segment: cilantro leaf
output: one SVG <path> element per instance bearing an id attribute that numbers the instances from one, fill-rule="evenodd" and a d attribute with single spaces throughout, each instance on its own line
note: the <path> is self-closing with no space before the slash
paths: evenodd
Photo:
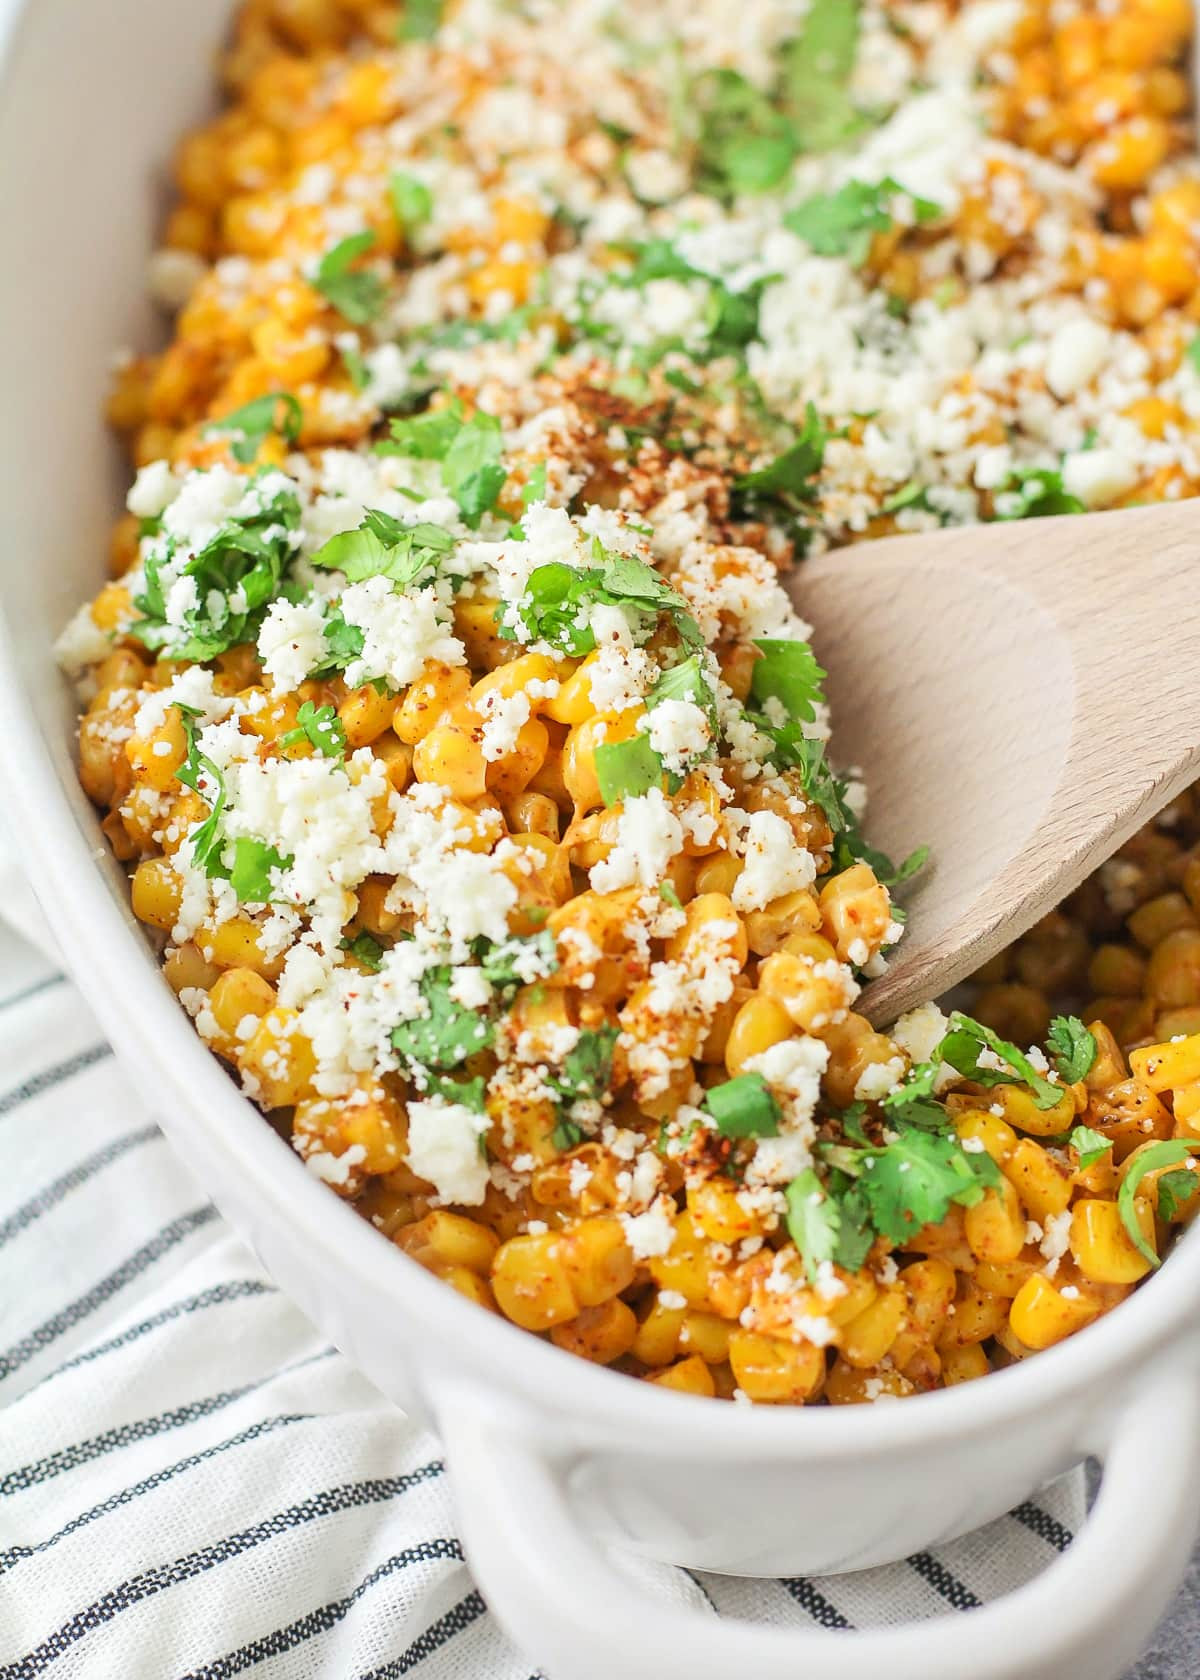
<path id="1" fill-rule="evenodd" d="M 1064 1087 L 1047 1080 L 1017 1046 L 1001 1038 L 990 1029 L 956 1010 L 951 1016 L 950 1029 L 936 1051 L 937 1057 L 974 1082 L 987 1086 L 1006 1083 L 1024 1083 L 1032 1090 L 1037 1108 L 1044 1111 L 1054 1107 L 1063 1099 Z M 980 1062 L 986 1051 L 1003 1063 L 1003 1068 L 994 1068 Z"/>
<path id="2" fill-rule="evenodd" d="M 1175 1139 L 1153 1144 L 1139 1152 L 1128 1166 L 1118 1196 L 1118 1205 L 1124 1228 L 1138 1252 L 1156 1269 L 1161 1265 L 1161 1259 L 1142 1231 L 1137 1215 L 1135 1200 L 1138 1189 L 1148 1173 L 1167 1167 L 1179 1166 L 1200 1151 L 1200 1142 Z"/>
<path id="3" fill-rule="evenodd" d="M 699 119 L 696 158 L 697 187 L 718 198 L 766 191 L 781 184 L 791 169 L 797 149 L 791 126 L 769 96 L 736 71 L 725 68 L 710 70 L 697 79 L 691 91 L 691 103 Z"/>
<path id="4" fill-rule="evenodd" d="M 629 798 L 641 796 L 653 788 L 660 787 L 664 776 L 664 768 L 661 760 L 645 733 L 639 732 L 628 740 L 616 742 L 602 742 L 596 747 L 594 757 L 595 769 L 602 800 L 607 808 Z"/>
<path id="5" fill-rule="evenodd" d="M 863 126 L 863 119 L 850 98 L 849 85 L 855 62 L 858 39 L 858 8 L 856 0 L 812 0 L 799 35 L 789 44 L 785 54 L 783 101 L 799 151 L 824 152 L 843 144 Z"/>
<path id="6" fill-rule="evenodd" d="M 500 420 L 478 409 L 470 420 L 461 426 L 442 459 L 443 482 L 457 503 L 465 521 L 476 527 L 484 514 L 491 509 L 507 478 L 506 469 L 500 464 L 503 450 L 503 435 Z"/>
<path id="7" fill-rule="evenodd" d="M 905 190 L 890 176 L 873 185 L 852 179 L 834 193 L 816 195 L 797 206 L 784 217 L 785 225 L 805 241 L 816 254 L 829 256 L 845 255 L 856 268 L 866 261 L 874 234 L 890 230 L 893 220 L 888 204 Z M 928 199 L 912 196 L 913 211 L 917 222 L 928 221 L 941 214 L 940 207 Z"/>
<path id="8" fill-rule="evenodd" d="M 1092 1128 L 1080 1125 L 1075 1127 L 1070 1134 L 1069 1143 L 1077 1152 L 1080 1170 L 1087 1170 L 1112 1149 L 1111 1140 Z"/>
<path id="9" fill-rule="evenodd" d="M 1157 1208 L 1158 1214 L 1164 1221 L 1171 1222 L 1180 1210 L 1187 1205 L 1200 1186 L 1200 1175 L 1186 1168 L 1165 1173 L 1157 1182 L 1158 1197 Z"/>
<path id="10" fill-rule="evenodd" d="M 379 575 L 386 576 L 401 590 L 411 587 L 427 573 L 436 570 L 440 557 L 452 551 L 455 545 L 455 538 L 443 528 L 429 523 L 406 525 L 380 510 L 368 510 L 361 525 L 354 530 L 337 534 L 309 559 L 313 567 L 341 571 L 351 584 Z"/>
<path id="11" fill-rule="evenodd" d="M 764 638 L 753 643 L 763 656 L 752 666 L 751 695 L 762 704 L 772 697 L 781 702 L 790 718 L 814 722 L 817 706 L 823 699 L 821 683 L 827 673 L 817 662 L 809 643 L 805 641 Z"/>
<path id="12" fill-rule="evenodd" d="M 594 604 L 618 605 L 650 616 L 667 611 L 685 647 L 703 648 L 703 639 L 686 600 L 644 562 L 632 556 L 610 553 L 594 538 L 592 548 L 593 567 L 581 569 L 552 561 L 533 570 L 516 609 L 532 640 L 540 640 L 576 658 L 595 650 L 595 636 L 588 620 L 588 608 Z M 509 639 L 514 639 L 513 631 L 502 629 Z"/>
<path id="13" fill-rule="evenodd" d="M 812 480 L 823 464 L 825 445 L 831 435 L 822 424 L 812 402 L 806 405 L 805 422 L 794 442 L 780 455 L 765 467 L 736 478 L 734 484 L 735 491 L 744 498 L 786 500 L 790 503 L 810 501 L 816 491 Z"/>
<path id="14" fill-rule="evenodd" d="M 442 0 L 402 0 L 397 26 L 397 39 L 402 40 L 429 40 L 436 36 L 442 17 Z"/>
<path id="15" fill-rule="evenodd" d="M 974 1206 L 983 1198 L 987 1185 L 999 1182 L 1001 1174 L 989 1154 L 967 1154 L 953 1135 L 905 1127 L 881 1151 L 871 1151 L 858 1182 L 876 1229 L 895 1243 L 902 1243 L 920 1227 L 944 1221 L 951 1205 Z"/>
<path id="16" fill-rule="evenodd" d="M 371 229 L 341 239 L 322 256 L 312 284 L 343 317 L 356 325 L 367 325 L 381 314 L 386 296 L 386 288 L 381 278 L 374 272 L 354 269 L 354 262 L 376 246 L 377 236 Z"/>
<path id="17" fill-rule="evenodd" d="M 364 631 L 358 626 L 347 623 L 340 609 L 336 608 L 326 619 L 324 627 L 324 637 L 327 653 L 326 661 L 309 675 L 315 678 L 328 676 L 343 670 L 362 655 L 365 645 Z"/>
<path id="18" fill-rule="evenodd" d="M 645 698 L 648 711 L 669 700 L 686 700 L 701 707 L 707 715 L 715 739 L 719 730 L 716 696 L 706 675 L 700 654 L 693 654 L 661 674 Z"/>
<path id="19" fill-rule="evenodd" d="M 382 966 L 382 960 L 387 948 L 381 941 L 364 929 L 351 939 L 342 939 L 340 948 L 344 950 L 371 972 L 379 972 Z"/>
<path id="20" fill-rule="evenodd" d="M 677 910 L 682 910 L 683 906 L 676 889 L 670 881 L 665 881 L 659 885 L 659 898 L 669 906 Z"/>
<path id="21" fill-rule="evenodd" d="M 1097 1044 L 1093 1035 L 1079 1018 L 1072 1016 L 1059 1016 L 1052 1019 L 1046 1041 L 1055 1069 L 1065 1083 L 1072 1084 L 1084 1079 L 1094 1064 L 1097 1053 Z"/>
<path id="22" fill-rule="evenodd" d="M 194 863 L 211 876 L 224 872 L 220 857 L 221 832 L 220 827 L 228 793 L 219 767 L 199 749 L 195 720 L 200 714 L 193 708 L 178 703 L 175 708 L 179 714 L 185 735 L 187 754 L 184 764 L 176 771 L 176 778 L 210 804 L 209 816 L 190 836 Z M 209 787 L 213 790 L 210 798 Z"/>
<path id="23" fill-rule="evenodd" d="M 303 421 L 302 409 L 298 400 L 291 392 L 279 391 L 256 398 L 234 411 L 206 425 L 203 429 L 205 435 L 225 433 L 237 434 L 229 447 L 234 460 L 244 465 L 252 464 L 267 436 L 276 433 L 289 443 L 294 443 L 299 437 Z"/>
<path id="24" fill-rule="evenodd" d="M 557 965 L 557 948 L 555 936 L 547 930 L 529 937 L 514 937 L 498 943 L 480 942 L 476 952 L 482 972 L 492 985 L 502 991 L 514 992 L 518 986 L 529 981 L 530 975 L 535 972 L 543 977 L 552 972 Z"/>
<path id="25" fill-rule="evenodd" d="M 1076 514 L 1086 512 L 1085 503 L 1065 490 L 1061 470 L 1041 468 L 1021 468 L 1014 470 L 999 495 L 1002 499 L 994 515 L 997 521 Z"/>
<path id="26" fill-rule="evenodd" d="M 1183 358 L 1193 370 L 1200 372 L 1200 332 L 1192 338 L 1184 351 Z"/>
<path id="27" fill-rule="evenodd" d="M 727 1138 L 775 1137 L 779 1131 L 780 1108 L 761 1073 L 751 1072 L 738 1075 L 709 1089 L 702 1104 L 703 1109 L 716 1121 L 718 1131 Z"/>
<path id="28" fill-rule="evenodd" d="M 388 188 L 391 201 L 397 220 L 406 233 L 423 225 L 430 219 L 433 209 L 433 194 L 429 187 L 415 176 L 401 171 L 396 171 L 390 174 Z"/>
<path id="29" fill-rule="evenodd" d="M 598 1098 L 607 1088 L 612 1075 L 613 1053 L 621 1029 L 615 1026 L 607 1025 L 597 1029 L 581 1028 L 578 1040 L 563 1060 L 561 1070 L 551 1078 L 555 1088 L 567 1099 L 574 1100 Z"/>
<path id="30" fill-rule="evenodd" d="M 841 1215 L 837 1201 L 821 1182 L 813 1168 L 809 1167 L 792 1179 L 785 1189 L 787 1229 L 803 1261 L 810 1281 L 815 1281 L 820 1266 L 833 1261 L 837 1252 L 841 1228 Z"/>
<path id="31" fill-rule="evenodd" d="M 291 489 L 282 489 L 254 506 L 263 474 L 246 479 L 245 512 L 226 519 L 202 548 L 179 563 L 179 544 L 165 533 L 150 541 L 143 554 L 144 587 L 133 602 L 141 615 L 128 632 L 146 647 L 176 659 L 205 662 L 235 646 L 255 640 L 267 608 L 280 591 L 286 568 L 293 554 L 292 537 L 299 527 L 299 503 Z M 172 618 L 167 617 L 167 594 L 189 585 L 195 585 L 181 615 L 174 598 Z"/>
<path id="32" fill-rule="evenodd" d="M 376 445 L 376 452 L 398 454 L 417 459 L 442 461 L 463 424 L 462 405 L 456 398 L 452 403 L 413 416 L 391 419 L 390 424 L 391 441 Z"/>
<path id="33" fill-rule="evenodd" d="M 345 729 L 334 707 L 330 705 L 318 707 L 311 701 L 303 701 L 298 710 L 296 727 L 284 733 L 280 738 L 280 745 L 286 748 L 307 741 L 321 755 L 339 760 L 343 758 L 348 744 Z"/>
<path id="34" fill-rule="evenodd" d="M 486 1092 L 487 1080 L 481 1075 L 468 1079 L 453 1079 L 426 1071 L 420 1095 L 425 1098 L 436 1097 L 446 1102 L 462 1105 L 479 1114 L 486 1113 Z"/>
<path id="35" fill-rule="evenodd" d="M 391 1044 L 408 1062 L 433 1071 L 449 1072 L 492 1044 L 495 1023 L 488 1013 L 459 1003 L 450 995 L 454 969 L 447 965 L 431 968 L 421 978 L 419 991 L 427 1006 L 427 1013 L 402 1023 L 392 1030 Z"/>
<path id="36" fill-rule="evenodd" d="M 240 902 L 263 904 L 271 902 L 273 888 L 270 876 L 272 870 L 284 870 L 291 867 L 293 859 L 281 855 L 275 848 L 260 840 L 239 836 L 233 843 L 233 862 L 228 877 Z"/>

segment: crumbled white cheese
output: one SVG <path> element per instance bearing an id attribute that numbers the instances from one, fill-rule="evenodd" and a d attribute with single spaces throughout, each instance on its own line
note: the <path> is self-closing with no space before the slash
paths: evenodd
<path id="1" fill-rule="evenodd" d="M 479 1205 L 484 1199 L 489 1181 L 488 1165 L 481 1148 L 481 1140 L 489 1125 L 488 1118 L 463 1104 L 448 1102 L 439 1096 L 410 1102 L 407 1109 L 409 1125 L 407 1163 L 415 1174 L 433 1184 L 441 1201 L 466 1206 Z"/>

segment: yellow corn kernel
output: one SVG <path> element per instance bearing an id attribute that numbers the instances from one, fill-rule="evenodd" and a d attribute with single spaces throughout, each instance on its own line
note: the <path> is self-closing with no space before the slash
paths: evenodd
<path id="1" fill-rule="evenodd" d="M 1085 1198 L 1076 1203 L 1072 1211 L 1070 1234 L 1071 1251 L 1083 1275 L 1094 1283 L 1127 1284 L 1137 1282 L 1154 1268 L 1134 1246 L 1125 1230 L 1117 1202 Z M 1148 1242 L 1154 1244 L 1154 1221 L 1149 1202 L 1141 1197 L 1135 1199 L 1139 1222 Z"/>
<path id="2" fill-rule="evenodd" d="M 169 932 L 178 920 L 183 894 L 183 882 L 169 861 L 163 858 L 149 858 L 139 863 L 134 872 L 131 885 L 131 901 L 134 914 L 140 921 Z"/>
<path id="3" fill-rule="evenodd" d="M 1181 928 L 1195 928 L 1199 925 L 1196 912 L 1183 893 L 1172 891 L 1149 899 L 1129 915 L 1126 924 L 1133 937 L 1145 951 L 1150 952 L 1169 934 Z"/>
<path id="4" fill-rule="evenodd" d="M 732 1332 L 729 1342 L 729 1360 L 739 1388 L 752 1400 L 767 1403 L 801 1404 L 818 1395 L 825 1378 L 826 1364 L 824 1351 L 810 1343 L 796 1343 L 738 1328 Z"/>
<path id="5" fill-rule="evenodd" d="M 429 1270 L 438 1271 L 451 1266 L 462 1267 L 481 1276 L 488 1275 L 500 1244 L 495 1233 L 475 1220 L 443 1209 L 435 1209 L 417 1222 L 408 1226 L 395 1237 L 396 1244 Z"/>
<path id="6" fill-rule="evenodd" d="M 684 925 L 666 941 L 665 954 L 668 960 L 688 964 L 727 962 L 740 969 L 745 965 L 749 950 L 744 926 L 730 899 L 722 893 L 701 893 L 686 905 Z"/>
<path id="7" fill-rule="evenodd" d="M 637 731 L 637 721 L 642 712 L 636 708 L 619 714 L 593 716 L 571 728 L 562 751 L 562 769 L 564 784 L 579 814 L 595 809 L 602 801 L 595 765 L 595 750 L 600 744 L 629 740 Z"/>
<path id="8" fill-rule="evenodd" d="M 645 1380 L 660 1386 L 684 1392 L 710 1397 L 715 1396 L 715 1384 L 708 1366 L 698 1355 L 693 1355 L 666 1369 L 648 1376 Z"/>
<path id="9" fill-rule="evenodd" d="M 198 947 L 193 942 L 189 941 L 172 949 L 163 964 L 164 977 L 177 995 L 187 987 L 207 992 L 215 983 L 221 972 L 203 959 Z"/>
<path id="10" fill-rule="evenodd" d="M 742 1006 L 734 1020 L 725 1051 L 725 1064 L 731 1078 L 740 1073 L 747 1061 L 793 1035 L 795 1029 L 789 1016 L 773 999 L 758 992 Z"/>
<path id="11" fill-rule="evenodd" d="M 415 747 L 432 729 L 445 713 L 454 709 L 466 700 L 471 688 L 470 676 L 466 669 L 430 662 L 407 691 L 395 709 L 392 722 L 393 729 L 402 742 Z"/>
<path id="12" fill-rule="evenodd" d="M 635 1265 L 619 1221 L 611 1217 L 598 1217 L 582 1221 L 561 1239 L 563 1262 L 574 1293 L 581 1306 L 598 1306 L 623 1291 L 633 1281 Z"/>
<path id="13" fill-rule="evenodd" d="M 946 1386 L 954 1386 L 960 1383 L 975 1380 L 988 1374 L 990 1369 L 987 1356 L 980 1344 L 974 1343 L 958 1348 L 946 1349 L 941 1356 L 941 1381 Z"/>
<path id="14" fill-rule="evenodd" d="M 371 744 L 384 734 L 392 722 L 396 702 L 389 696 L 379 692 L 369 684 L 351 692 L 338 708 L 338 715 L 346 734 L 348 746 L 352 750 Z"/>
<path id="15" fill-rule="evenodd" d="M 834 946 L 840 961 L 850 961 L 852 949 L 857 954 L 861 945 L 870 956 L 878 951 L 891 920 L 891 907 L 887 890 L 880 885 L 869 865 L 859 863 L 842 872 L 828 881 L 818 894 L 824 932 Z M 859 956 L 859 965 L 867 959 Z"/>
<path id="16" fill-rule="evenodd" d="M 1057 1137 L 1071 1126 L 1076 1110 L 1070 1091 L 1066 1089 L 1054 1105 L 1046 1109 L 1039 1109 L 1033 1094 L 1016 1085 L 1002 1085 L 995 1088 L 992 1094 L 995 1101 L 1003 1110 L 1003 1118 L 1018 1131 L 1042 1137 Z"/>
<path id="17" fill-rule="evenodd" d="M 714 1242 L 735 1244 L 758 1232 L 758 1223 L 742 1206 L 738 1198 L 737 1186 L 728 1178 L 714 1177 L 695 1184 L 689 1191 L 688 1206 L 694 1220 L 704 1235 Z"/>
<path id="18" fill-rule="evenodd" d="M 660 1295 L 656 1295 L 652 1305 L 639 1325 L 630 1351 L 643 1364 L 655 1367 L 664 1366 L 676 1359 L 686 1308 L 664 1306 Z"/>
<path id="19" fill-rule="evenodd" d="M 215 929 L 202 928 L 195 937 L 205 960 L 222 969 L 241 967 L 249 968 L 273 981 L 279 978 L 283 966 L 281 958 L 267 958 L 262 950 L 258 930 L 254 923 L 239 917 L 222 923 Z"/>
<path id="20" fill-rule="evenodd" d="M 970 1108 L 955 1116 L 955 1128 L 961 1141 L 978 1140 L 982 1142 L 986 1151 L 997 1164 L 1003 1166 L 1012 1154 L 1018 1141 L 1016 1134 L 1007 1122 L 985 1110 Z"/>
<path id="21" fill-rule="evenodd" d="M 1044 1224 L 1047 1218 L 1061 1214 L 1069 1204 L 1071 1193 L 1071 1181 L 1044 1148 L 1029 1139 L 1021 1138 L 1005 1168 L 1006 1175 L 1013 1185 L 1022 1205 L 1033 1220 Z"/>
<path id="22" fill-rule="evenodd" d="M 638 1325 L 633 1311 L 621 1300 L 614 1298 L 598 1306 L 585 1307 L 577 1317 L 551 1329 L 551 1339 L 558 1347 L 599 1364 L 609 1364 L 629 1352 L 635 1341 Z"/>
<path id="23" fill-rule="evenodd" d="M 1009 1318 L 1010 1331 L 1025 1348 L 1040 1351 L 1064 1339 L 1094 1320 L 1099 1315 L 1100 1307 L 1085 1296 L 1066 1297 L 1043 1275 L 1036 1273 L 1029 1278 L 1013 1301 Z"/>
<path id="24" fill-rule="evenodd" d="M 307 1094 L 316 1070 L 316 1063 L 310 1040 L 299 1030 L 299 1017 L 294 1010 L 275 1007 L 262 1018 L 254 1034 L 242 1049 L 238 1057 L 238 1065 L 253 1094 L 266 1109 L 293 1107 Z"/>
<path id="25" fill-rule="evenodd" d="M 764 908 L 750 912 L 745 921 L 750 948 L 758 955 L 765 956 L 778 951 L 790 937 L 798 932 L 813 932 L 821 926 L 821 912 L 811 890 L 805 889 L 783 895 L 769 902 Z"/>
<path id="26" fill-rule="evenodd" d="M 1200 1081 L 1200 1033 L 1176 1042 L 1159 1043 L 1131 1051 L 1129 1059 L 1132 1072 L 1150 1091 L 1157 1093 Z"/>
<path id="27" fill-rule="evenodd" d="M 870 1369 L 880 1364 L 894 1344 L 902 1326 L 906 1307 L 904 1290 L 893 1287 L 880 1291 L 869 1305 L 846 1325 L 841 1345 L 841 1356 L 849 1364 L 861 1369 Z"/>
<path id="28" fill-rule="evenodd" d="M 492 1264 L 491 1281 L 497 1302 L 503 1314 L 526 1330 L 543 1331 L 577 1317 L 581 1306 L 572 1286 L 557 1232 L 517 1235 L 501 1245 Z"/>
<path id="29" fill-rule="evenodd" d="M 709 1365 L 724 1363 L 728 1357 L 730 1336 L 734 1326 L 727 1320 L 711 1313 L 690 1310 L 685 1313 L 680 1333 L 679 1345 L 681 1352 L 698 1353 Z"/>
<path id="30" fill-rule="evenodd" d="M 702 859 L 697 869 L 695 879 L 695 890 L 698 895 L 718 893 L 729 897 L 743 868 L 742 862 L 727 852 L 717 852 Z"/>
<path id="31" fill-rule="evenodd" d="M 531 716 L 520 728 L 513 746 L 497 759 L 488 763 L 485 775 L 487 789 L 498 799 L 509 800 L 523 792 L 544 764 L 549 750 L 549 735 L 545 724 L 537 716 Z"/>
<path id="32" fill-rule="evenodd" d="M 836 960 L 814 962 L 811 957 L 781 949 L 768 956 L 759 969 L 758 989 L 781 1007 L 795 1026 L 805 1033 L 813 1033 L 844 1017 L 848 1006 L 845 973 Z"/>
<path id="33" fill-rule="evenodd" d="M 168 707 L 161 725 L 145 737 L 133 736 L 125 744 L 125 753 L 136 780 L 160 793 L 166 791 L 174 782 L 176 773 L 187 757 L 187 744 L 182 721 L 177 707 Z"/>
<path id="34" fill-rule="evenodd" d="M 443 786 L 457 799 L 469 802 L 482 798 L 486 791 L 487 764 L 477 741 L 467 732 L 451 724 L 437 724 L 415 745 L 413 757 L 413 772 L 418 781 Z"/>
<path id="35" fill-rule="evenodd" d="M 829 1374 L 825 1387 L 825 1396 L 831 1404 L 837 1405 L 870 1403 L 883 1398 L 898 1398 L 910 1396 L 916 1392 L 915 1385 L 898 1370 L 890 1366 L 874 1371 L 859 1370 L 838 1357 Z"/>
<path id="36" fill-rule="evenodd" d="M 1025 1245 L 1026 1220 L 1013 1184 L 1005 1177 L 1000 1186 L 988 1189 L 983 1200 L 965 1211 L 965 1226 L 968 1244 L 976 1258 L 982 1261 L 1007 1261 L 1015 1259 Z"/>
<path id="37" fill-rule="evenodd" d="M 539 834 L 556 843 L 560 837 L 560 821 L 558 808 L 554 801 L 541 793 L 525 791 L 505 802 L 504 813 L 508 828 L 512 834 L 526 833 Z"/>
<path id="38" fill-rule="evenodd" d="M 259 974 L 250 968 L 230 968 L 221 973 L 209 991 L 208 1006 L 226 1042 L 235 1046 L 248 1038 L 256 1028 L 258 1023 L 274 1006 L 276 998 L 275 989 Z"/>
<path id="39" fill-rule="evenodd" d="M 973 1281 L 967 1280 L 961 1288 L 936 1343 L 939 1350 L 981 1342 L 994 1335 L 998 1326 L 1004 1323 L 1008 1313 L 1008 1300 L 985 1291 Z"/>

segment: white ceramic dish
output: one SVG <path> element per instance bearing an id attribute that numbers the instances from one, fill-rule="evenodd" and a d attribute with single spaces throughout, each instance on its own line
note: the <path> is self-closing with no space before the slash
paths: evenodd
<path id="1" fill-rule="evenodd" d="M 52 637 L 101 576 L 105 530 L 123 486 L 120 465 L 98 418 L 113 346 L 146 340 L 153 327 L 141 300 L 143 265 L 161 209 L 161 185 L 175 139 L 210 103 L 212 54 L 229 16 L 229 0 L 39 0 L 0 8 L 0 535 L 0 751 L 7 809 L 27 868 L 76 976 L 133 1076 L 146 1088 L 173 1143 L 284 1288 L 385 1392 L 442 1431 L 470 1557 L 485 1595 L 518 1643 L 557 1680 L 728 1680 L 728 1676 L 856 1680 L 1113 1680 L 1141 1647 L 1184 1570 L 1200 1507 L 1200 1236 L 1193 1235 L 1136 1299 L 1062 1347 L 985 1381 L 890 1407 L 799 1410 L 723 1406 L 631 1381 L 568 1356 L 470 1305 L 389 1245 L 315 1180 L 240 1095 L 175 1004 L 127 907 L 126 885 L 74 780 L 72 702 L 52 663 Z M 1107 1460 L 1103 1492 L 1082 1537 L 1032 1585 L 984 1609 L 906 1628 L 856 1633 L 783 1633 L 699 1617 L 647 1601 L 606 1551 L 606 1543 L 701 1568 L 769 1575 L 845 1570 L 889 1561 L 990 1520 L 1090 1451 Z"/>

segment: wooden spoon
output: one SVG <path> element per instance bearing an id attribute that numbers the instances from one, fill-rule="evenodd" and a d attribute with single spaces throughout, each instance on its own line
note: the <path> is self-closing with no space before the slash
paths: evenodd
<path id="1" fill-rule="evenodd" d="M 965 978 L 1051 909 L 1132 833 L 1189 784 L 1200 772 L 1200 506 L 1185 502 L 1097 514 L 994 524 L 882 539 L 810 559 L 797 568 L 791 588 L 799 610 L 814 626 L 814 646 L 829 675 L 835 764 L 861 768 L 870 794 L 864 829 L 873 844 L 900 858 L 927 841 L 933 855 L 923 874 L 899 894 L 910 912 L 906 933 L 884 975 L 868 986 L 858 1008 L 883 1023 Z"/>

